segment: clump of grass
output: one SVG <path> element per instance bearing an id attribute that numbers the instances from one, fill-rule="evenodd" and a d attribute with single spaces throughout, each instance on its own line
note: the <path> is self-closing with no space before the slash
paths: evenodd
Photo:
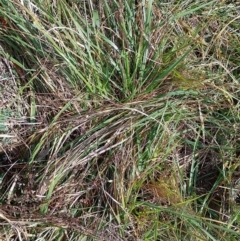
<path id="1" fill-rule="evenodd" d="M 8 65 L 15 83 L 14 93 L 5 106 L 4 113 L 13 112 L 24 118 L 24 124 L 18 119 L 3 135 L 9 135 L 14 132 L 18 141 L 2 144 L 1 159 L 3 164 L 0 170 L 2 175 L 0 217 L 3 221 L 2 236 L 30 240 L 54 240 L 58 239 L 79 240 L 237 240 L 240 232 L 235 229 L 239 223 L 238 211 L 233 192 L 238 179 L 239 135 L 239 71 L 238 14 L 240 10 L 237 4 L 220 3 L 213 1 L 167 3 L 150 1 L 86 1 L 82 2 L 59 0 L 50 5 L 48 1 L 29 1 L 23 4 L 19 1 L 2 2 L 0 6 L 1 36 L 1 55 Z"/>

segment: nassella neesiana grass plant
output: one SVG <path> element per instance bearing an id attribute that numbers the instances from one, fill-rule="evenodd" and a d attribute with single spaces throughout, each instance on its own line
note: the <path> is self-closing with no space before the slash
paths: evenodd
<path id="1" fill-rule="evenodd" d="M 1 37 L 1 55 L 16 81 L 17 90 L 12 101 L 7 102 L 3 112 L 16 111 L 28 121 L 10 126 L 7 131 L 18 136 L 18 143 L 3 145 L 1 150 L 10 158 L 0 170 L 4 176 L 1 186 L 1 211 L 5 214 L 2 236 L 30 240 L 198 240 L 238 240 L 239 231 L 234 229 L 239 223 L 237 207 L 229 190 L 233 189 L 238 168 L 239 144 L 239 32 L 239 5 L 215 1 L 202 1 L 195 3 L 188 1 L 169 2 L 155 1 L 91 1 L 25 1 L 11 0 L 0 3 Z M 20 204 L 22 212 L 16 208 Z"/>

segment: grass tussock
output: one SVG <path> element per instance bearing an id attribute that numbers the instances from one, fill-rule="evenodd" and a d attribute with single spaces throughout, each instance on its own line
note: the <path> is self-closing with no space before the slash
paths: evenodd
<path id="1" fill-rule="evenodd" d="M 126 1 L 102 1 L 32 0 L 26 1 L 10 0 L 0 2 L 0 67 L 1 71 L 0 88 L 0 182 L 0 240 L 190 240 L 239 240 L 239 190 L 240 120 L 239 113 L 240 59 L 239 50 L 240 4 L 234 1 Z"/>

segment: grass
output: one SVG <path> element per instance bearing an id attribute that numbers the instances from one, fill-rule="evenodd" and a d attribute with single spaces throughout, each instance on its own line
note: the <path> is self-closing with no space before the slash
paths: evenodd
<path id="1" fill-rule="evenodd" d="M 1 155 L 0 175 L 1 179 L 0 200 L 0 240 L 190 240 L 239 240 L 239 151 L 240 127 L 239 104 L 239 65 L 240 61 L 239 20 L 240 4 L 223 1 L 141 1 L 124 0 L 120 1 L 69 1 L 65 0 L 53 1 L 24 1 L 11 0 L 1 2 L 0 7 L 1 98 L 0 121 Z"/>

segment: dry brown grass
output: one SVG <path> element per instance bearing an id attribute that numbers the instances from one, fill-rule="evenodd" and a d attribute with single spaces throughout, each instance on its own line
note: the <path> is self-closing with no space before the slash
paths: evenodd
<path id="1" fill-rule="evenodd" d="M 240 12 L 238 4 L 217 3 L 186 14 L 184 0 L 177 5 L 153 3 L 151 25 L 146 25 L 147 7 L 139 4 L 134 11 L 134 17 L 127 11 L 126 2 L 121 1 L 117 9 L 115 3 L 109 3 L 111 15 L 101 4 L 96 5 L 102 20 L 98 30 L 93 29 L 89 38 L 89 53 L 85 52 L 83 38 L 75 33 L 78 29 L 73 17 L 69 15 L 72 10 L 82 14 L 88 11 L 86 22 L 91 23 L 93 12 L 90 5 L 80 8 L 74 3 L 67 5 L 69 1 L 60 1 L 58 10 L 55 6 L 35 16 L 17 1 L 13 1 L 20 16 L 14 20 L 14 11 L 5 16 L 2 4 L 1 12 L 4 16 L 0 18 L 3 36 L 1 40 L 0 83 L 1 126 L 6 128 L 1 131 L 0 162 L 1 186 L 0 223 L 1 233 L 0 240 L 191 240 L 210 240 L 215 235 L 222 240 L 229 240 L 219 233 L 235 236 L 239 235 L 231 230 L 240 223 L 231 191 L 239 175 L 239 73 L 238 30 L 239 18 L 233 15 Z M 29 28 L 30 33 L 23 33 L 28 24 L 16 25 L 18 19 L 26 19 L 39 27 Z M 20 36 L 17 50 L 12 48 L 14 41 L 9 36 Z M 57 26 L 72 28 L 70 32 L 56 32 Z M 39 41 L 44 51 L 35 51 L 34 44 Z M 43 21 L 36 24 L 36 16 Z M 225 229 L 220 229 L 218 224 L 222 224 Z M 25 69 L 17 63 L 24 63 Z M 179 64 L 173 65 L 177 59 Z M 223 10 L 228 12 L 225 17 Z"/>

